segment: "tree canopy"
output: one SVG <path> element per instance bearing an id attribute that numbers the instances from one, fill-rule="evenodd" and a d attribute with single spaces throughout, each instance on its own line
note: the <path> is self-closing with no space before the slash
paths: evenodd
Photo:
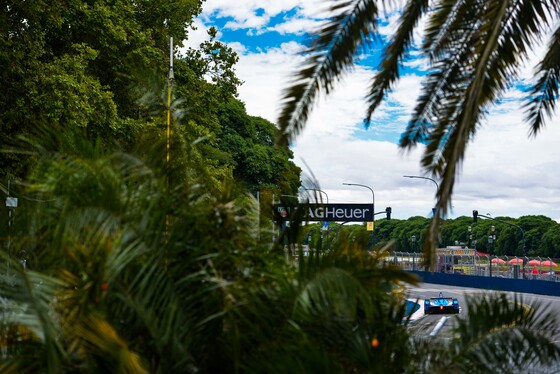
<path id="1" fill-rule="evenodd" d="M 200 13 L 202 1 L 196 0 L 154 2 L 98 1 L 51 2 L 48 6 L 39 1 L 10 1 L 0 8 L 0 55 L 3 68 L 0 75 L 0 135 L 4 148 L 0 156 L 0 178 L 21 179 L 37 160 L 22 148 L 27 145 L 20 138 L 35 135 L 44 127 L 57 126 L 62 129 L 81 128 L 93 141 L 100 141 L 106 150 L 117 145 L 125 151 L 147 152 L 155 142 L 163 142 L 166 106 L 165 97 L 169 63 L 169 37 L 174 36 L 176 51 L 187 37 L 194 17 Z M 272 141 L 277 135 L 275 126 L 266 120 L 253 118 L 247 114 L 243 104 L 235 98 L 240 81 L 235 75 L 236 53 L 216 39 L 217 29 L 210 28 L 208 41 L 204 41 L 198 49 L 191 48 L 175 59 L 172 104 L 173 121 L 172 158 L 177 170 L 194 158 L 206 159 L 208 177 L 214 180 L 215 188 L 231 173 L 253 191 L 263 188 L 286 189 L 286 193 L 297 191 L 300 171 L 292 162 L 293 154 L 287 147 L 276 147 Z M 165 160 L 164 145 L 152 155 L 154 162 Z"/>
<path id="2" fill-rule="evenodd" d="M 518 218 L 504 217 L 495 217 L 495 220 L 489 219 L 479 219 L 475 224 L 471 217 L 462 216 L 452 219 L 447 219 L 442 223 L 437 245 L 441 248 L 456 245 L 465 245 L 470 248 L 474 248 L 481 252 L 501 256 L 523 256 L 523 239 L 525 239 L 526 255 L 530 257 L 548 257 L 560 260 L 560 241 L 556 240 L 560 232 L 560 223 L 544 216 L 523 216 Z M 376 220 L 373 244 L 371 241 L 372 233 L 367 231 L 364 224 L 348 226 L 333 222 L 329 223 L 329 235 L 321 235 L 323 224 L 311 223 L 306 227 L 305 234 L 309 238 L 307 242 L 315 248 L 326 248 L 339 240 L 361 241 L 365 244 L 381 247 L 391 244 L 394 251 L 411 252 L 420 252 L 427 238 L 426 231 L 430 226 L 432 218 L 417 216 L 406 219 Z M 323 242 L 318 241 L 323 236 Z M 492 234 L 492 241 L 488 238 Z"/>

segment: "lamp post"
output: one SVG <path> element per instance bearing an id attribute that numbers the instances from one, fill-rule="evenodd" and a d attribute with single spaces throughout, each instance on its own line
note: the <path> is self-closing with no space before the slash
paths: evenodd
<path id="1" fill-rule="evenodd" d="M 493 224 L 491 227 L 491 233 L 488 237 L 488 241 L 491 246 L 492 252 L 492 254 L 494 254 L 495 242 L 496 238 L 495 231 L 495 227 Z"/>
<path id="2" fill-rule="evenodd" d="M 329 201 L 328 194 L 324 191 L 319 189 L 311 188 L 304 188 L 304 191 L 312 191 L 319 192 L 325 194 L 326 198 L 326 202 L 328 205 Z M 327 250 L 330 249 L 329 240 L 328 222 L 326 222 L 327 224 L 326 228 L 321 229 L 324 231 L 326 231 L 325 239 L 327 244 Z"/>
<path id="3" fill-rule="evenodd" d="M 416 270 L 415 260 L 416 254 L 416 236 L 414 235 L 412 235 L 411 239 L 412 243 L 413 257 L 413 270 Z"/>
<path id="4" fill-rule="evenodd" d="M 526 255 L 526 247 L 525 234 L 523 228 L 520 226 L 506 221 L 491 217 L 489 212 L 485 215 L 479 214 L 476 210 L 478 218 L 479 217 L 489 219 L 509 225 L 517 228 L 521 231 L 522 235 L 522 246 L 523 256 L 525 259 Z M 523 276 L 525 279 L 525 261 L 523 261 Z M 517 255 L 517 248 L 515 254 Z"/>
<path id="5" fill-rule="evenodd" d="M 304 191 L 314 191 L 324 194 L 326 197 L 326 201 L 327 205 L 329 203 L 329 199 L 328 194 L 324 191 L 319 189 L 309 188 L 304 188 Z"/>
<path id="6" fill-rule="evenodd" d="M 372 220 L 373 224 L 372 239 L 372 247 L 374 243 L 373 241 L 374 239 L 375 225 L 375 197 L 373 189 L 368 186 L 362 184 L 350 183 L 343 183 L 343 185 L 352 186 L 357 186 L 366 188 L 370 190 L 372 194 Z"/>
<path id="7" fill-rule="evenodd" d="M 468 229 L 468 242 L 467 244 L 470 249 L 472 237 L 472 228 L 469 224 Z"/>
<path id="8" fill-rule="evenodd" d="M 436 195 L 439 188 L 439 184 L 433 179 L 428 177 L 418 176 L 409 175 L 405 175 L 402 177 L 410 178 L 423 179 L 432 181 L 436 186 Z M 436 209 L 434 207 L 432 210 L 433 215 L 435 215 L 435 213 Z"/>
<path id="9" fill-rule="evenodd" d="M 495 227 L 493 224 L 491 227 L 491 233 L 488 237 L 488 243 L 490 244 L 492 253 L 491 252 L 492 256 L 494 254 L 494 250 L 495 242 L 496 237 L 494 231 L 495 233 Z M 491 278 L 492 276 L 492 268 L 491 263 L 490 261 L 489 274 Z"/>

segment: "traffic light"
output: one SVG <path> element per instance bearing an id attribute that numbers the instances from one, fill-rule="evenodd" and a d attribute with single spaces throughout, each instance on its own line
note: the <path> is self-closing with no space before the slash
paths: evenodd
<path id="1" fill-rule="evenodd" d="M 387 220 L 390 220 L 391 219 L 391 215 L 392 209 L 391 207 L 386 207 L 385 211 L 387 215 Z"/>
<path id="2" fill-rule="evenodd" d="M 473 222 L 477 222 L 478 216 L 478 212 L 477 210 L 473 210 Z"/>

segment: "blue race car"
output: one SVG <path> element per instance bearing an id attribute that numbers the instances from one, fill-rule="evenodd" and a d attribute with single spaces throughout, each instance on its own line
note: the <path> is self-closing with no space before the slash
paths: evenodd
<path id="1" fill-rule="evenodd" d="M 444 297 L 442 293 L 440 292 L 438 297 L 431 298 L 425 299 L 424 306 L 424 314 L 446 313 L 450 313 L 455 314 L 459 313 L 459 304 L 458 300 L 454 298 Z"/>

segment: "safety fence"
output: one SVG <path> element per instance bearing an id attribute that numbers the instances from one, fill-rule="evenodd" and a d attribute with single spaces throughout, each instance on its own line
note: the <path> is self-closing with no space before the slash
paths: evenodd
<path id="1" fill-rule="evenodd" d="M 497 256 L 475 253 L 474 255 L 470 254 L 441 254 L 435 253 L 434 271 L 440 273 L 483 276 L 489 277 L 523 279 L 530 279 L 552 281 L 556 282 L 560 281 L 560 270 L 556 262 L 549 258 L 538 257 L 534 258 L 525 257 Z M 388 259 L 404 270 L 424 270 L 424 263 L 423 254 L 419 253 L 403 252 L 393 252 Z"/>

